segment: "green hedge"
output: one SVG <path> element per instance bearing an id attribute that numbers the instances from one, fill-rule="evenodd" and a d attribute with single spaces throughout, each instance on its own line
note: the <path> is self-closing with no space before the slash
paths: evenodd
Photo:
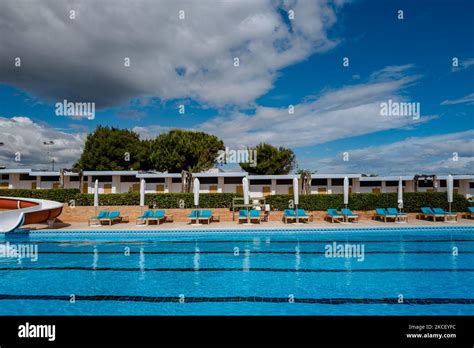
<path id="1" fill-rule="evenodd" d="M 65 203 L 75 198 L 80 191 L 79 189 L 46 189 L 42 190 L 38 189 L 34 190 L 30 189 L 2 189 L 0 192 L 0 196 L 16 197 L 31 198 L 51 200 Z"/>
<path id="2" fill-rule="evenodd" d="M 377 208 L 397 207 L 397 193 L 358 193 L 349 195 L 349 207 L 353 210 L 373 210 Z M 404 193 L 404 212 L 419 212 L 421 207 L 440 207 L 448 210 L 447 194 L 443 192 L 420 192 L 416 193 Z M 331 194 L 329 195 L 301 195 L 299 198 L 299 207 L 308 210 L 325 210 L 331 208 L 340 208 L 344 207 L 343 200 L 343 194 Z M 274 195 L 267 197 L 266 201 L 270 204 L 273 210 L 283 210 L 288 208 L 289 201 L 294 199 L 292 195 Z M 452 205 L 452 211 L 466 211 L 469 203 L 463 195 L 455 194 Z"/>
<path id="3" fill-rule="evenodd" d="M 154 200 L 158 208 L 179 208 L 181 200 L 183 203 L 182 207 L 191 208 L 194 206 L 194 197 L 192 193 L 170 193 L 166 194 L 145 194 L 145 205 L 151 205 Z M 207 194 L 200 194 L 200 202 L 199 206 L 203 208 L 231 208 L 233 199 L 234 197 L 238 197 L 238 195 L 234 193 L 209 193 Z M 99 194 L 99 205 L 115 205 L 119 206 L 124 205 L 139 205 L 140 198 L 139 193 L 122 193 L 118 194 Z M 75 198 L 75 202 L 77 206 L 89 206 L 93 205 L 93 194 L 78 194 Z"/>
<path id="4" fill-rule="evenodd" d="M 43 190 L 9 189 L 0 191 L 0 196 L 20 197 L 44 199 L 67 203 L 74 199 L 76 206 L 93 206 L 93 194 L 81 194 L 78 189 L 53 189 Z M 349 195 L 349 207 L 354 210 L 373 210 L 378 207 L 397 207 L 397 193 L 358 193 Z M 418 192 L 418 193 L 404 193 L 404 212 L 419 212 L 422 206 L 448 208 L 445 192 Z M 343 194 L 330 194 L 328 195 L 301 195 L 299 199 L 299 207 L 308 210 L 325 210 L 329 208 L 343 208 Z M 181 200 L 186 208 L 190 208 L 194 205 L 192 193 L 169 193 L 165 194 L 145 194 L 145 204 L 150 206 L 154 200 L 158 208 L 179 208 Z M 232 208 L 233 197 L 239 197 L 234 193 L 209 193 L 200 195 L 200 208 Z M 99 194 L 99 205 L 115 205 L 119 206 L 130 205 L 139 205 L 139 193 L 130 192 L 118 194 Z M 288 208 L 289 201 L 293 199 L 293 195 L 273 195 L 266 197 L 266 202 L 271 205 L 272 210 L 283 210 Z M 455 194 L 452 206 L 453 211 L 466 211 L 470 203 L 463 195 Z"/>

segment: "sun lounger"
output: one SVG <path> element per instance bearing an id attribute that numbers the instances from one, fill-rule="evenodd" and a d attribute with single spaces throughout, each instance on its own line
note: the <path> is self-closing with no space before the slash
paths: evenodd
<path id="1" fill-rule="evenodd" d="M 331 220 L 332 224 L 333 223 L 336 221 L 340 222 L 344 220 L 344 216 L 337 211 L 337 209 L 327 209 L 327 216 L 326 218 Z"/>
<path id="2" fill-rule="evenodd" d="M 88 220 L 88 224 L 90 227 L 91 222 L 94 222 L 99 223 L 101 218 L 102 219 L 103 219 L 108 217 L 109 213 L 108 211 L 100 211 L 98 215 L 94 217 L 90 217 Z"/>
<path id="3" fill-rule="evenodd" d="M 471 220 L 474 216 L 474 207 L 471 206 L 466 208 L 469 210 L 465 213 L 464 212 L 464 217 L 467 218 L 471 218 Z"/>
<path id="4" fill-rule="evenodd" d="M 296 220 L 296 218 L 295 211 L 291 209 L 285 209 L 284 212 L 283 217 L 283 221 L 284 223 L 288 223 L 288 220 Z"/>
<path id="5" fill-rule="evenodd" d="M 198 217 L 198 221 L 201 222 L 206 222 L 208 225 L 212 221 L 213 215 L 211 210 L 202 210 L 199 215 Z"/>
<path id="6" fill-rule="evenodd" d="M 388 212 L 385 208 L 376 208 L 374 218 L 377 219 L 383 220 L 386 223 L 388 219 L 392 219 L 395 221 L 397 217 L 397 214 L 392 214 Z"/>
<path id="7" fill-rule="evenodd" d="M 308 222 L 313 220 L 313 215 L 309 214 L 306 213 L 304 209 L 297 209 L 296 212 L 296 216 L 298 217 L 298 221 Z"/>
<path id="8" fill-rule="evenodd" d="M 148 218 L 147 219 L 147 224 L 149 224 L 151 222 L 156 222 L 157 224 L 161 224 L 159 223 L 166 221 L 165 211 L 163 210 L 156 210 L 153 214 L 153 216 Z"/>
<path id="9" fill-rule="evenodd" d="M 457 220 L 457 213 L 453 212 L 447 212 L 443 210 L 445 209 L 439 208 L 434 208 L 432 209 L 435 214 L 443 214 L 447 217 L 455 218 L 456 222 Z"/>
<path id="10" fill-rule="evenodd" d="M 187 222 L 188 224 L 192 222 L 193 221 L 197 222 L 200 215 L 200 211 L 198 210 L 192 210 L 190 215 L 188 215 L 187 220 Z"/>
<path id="11" fill-rule="evenodd" d="M 445 222 L 447 216 L 444 214 L 435 213 L 431 208 L 427 207 L 422 207 L 421 209 L 420 218 L 424 218 L 429 219 L 430 217 L 433 221 L 434 223 L 438 218 L 442 218 Z"/>
<path id="12" fill-rule="evenodd" d="M 238 223 L 244 222 L 248 222 L 249 221 L 248 216 L 248 211 L 246 210 L 240 210 L 239 213 L 238 219 Z"/>
<path id="13" fill-rule="evenodd" d="M 153 217 L 153 211 L 151 210 L 146 210 L 142 215 L 142 216 L 137 217 L 136 222 L 137 226 L 139 223 L 140 222 L 142 222 L 147 224 L 147 219 Z"/>
<path id="14" fill-rule="evenodd" d="M 250 210 L 249 215 L 250 222 L 255 222 L 260 223 L 261 221 L 260 210 L 258 210 L 252 209 L 254 210 Z"/>
<path id="15" fill-rule="evenodd" d="M 107 217 L 98 219 L 101 224 L 104 223 L 111 225 L 114 223 L 112 222 L 120 222 L 122 221 L 122 217 L 120 214 L 120 212 L 112 211 L 114 212 L 110 212 Z"/>
<path id="16" fill-rule="evenodd" d="M 400 213 L 396 208 L 387 208 L 387 210 L 388 214 L 392 215 L 396 215 L 397 216 L 397 220 L 402 220 L 407 222 L 408 220 L 408 214 L 404 213 Z"/>
<path id="17" fill-rule="evenodd" d="M 359 216 L 358 214 L 352 213 L 352 212 L 350 208 L 342 208 L 341 211 L 342 215 L 350 222 L 351 220 L 357 222 L 358 222 Z"/>

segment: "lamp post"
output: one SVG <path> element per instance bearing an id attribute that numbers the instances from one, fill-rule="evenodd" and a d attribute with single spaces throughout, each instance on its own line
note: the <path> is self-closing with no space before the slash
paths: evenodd
<path id="1" fill-rule="evenodd" d="M 5 144 L 2 142 L 0 142 L 0 147 L 4 146 Z M 0 166 L 0 169 L 5 169 L 5 167 L 4 166 Z"/>
<path id="2" fill-rule="evenodd" d="M 54 171 L 54 158 L 52 158 L 50 156 L 50 152 L 48 148 L 47 154 L 48 152 L 48 160 L 50 160 L 50 157 L 51 159 L 52 165 L 52 171 Z M 49 146 L 54 145 L 54 141 L 44 141 L 43 143 L 45 146 Z"/>

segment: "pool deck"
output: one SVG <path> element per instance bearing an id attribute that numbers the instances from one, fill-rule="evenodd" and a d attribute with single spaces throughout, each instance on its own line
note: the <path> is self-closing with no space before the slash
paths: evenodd
<path id="1" fill-rule="evenodd" d="M 30 231 L 47 232 L 55 231 L 59 232 L 90 231 L 96 231 L 100 230 L 107 231 L 133 231 L 142 230 L 157 231 L 164 230 L 168 231 L 173 230 L 181 231 L 185 230 L 189 231 L 204 230 L 242 230 L 289 229 L 321 229 L 368 228 L 388 228 L 425 227 L 439 227 L 472 226 L 474 229 L 474 220 L 460 219 L 456 222 L 436 222 L 412 219 L 407 223 L 384 222 L 369 220 L 362 220 L 357 223 L 332 223 L 324 221 L 318 221 L 296 224 L 291 223 L 285 224 L 280 221 L 275 221 L 263 222 L 259 224 L 254 223 L 250 224 L 239 224 L 236 222 L 214 222 L 210 224 L 204 224 L 198 225 L 182 222 L 178 222 L 147 225 L 136 225 L 135 222 L 123 223 L 116 223 L 112 226 L 104 225 L 92 225 L 90 226 L 86 223 L 72 223 L 68 224 L 60 223 L 56 223 L 53 228 L 48 228 L 47 224 L 35 224 L 23 226 L 23 228 L 30 229 Z"/>

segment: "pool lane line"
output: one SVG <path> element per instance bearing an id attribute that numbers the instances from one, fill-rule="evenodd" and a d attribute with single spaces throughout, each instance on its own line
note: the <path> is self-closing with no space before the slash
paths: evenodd
<path id="1" fill-rule="evenodd" d="M 165 296 L 133 296 L 111 295 L 75 295 L 75 301 L 108 301 L 131 302 L 138 302 L 177 303 L 181 304 L 188 303 L 244 302 L 263 303 L 285 303 L 292 304 L 287 297 L 270 297 L 248 296 L 210 297 L 187 297 Z M 445 304 L 459 304 L 470 305 L 474 304 L 474 298 L 405 298 L 401 304 L 398 298 L 300 298 L 294 297 L 294 303 L 307 304 L 326 304 L 330 305 L 351 304 L 385 304 L 422 305 Z M 0 301 L 5 300 L 43 300 L 70 301 L 70 295 L 20 295 L 0 294 Z"/>
<path id="2" fill-rule="evenodd" d="M 88 245 L 101 244 L 105 245 L 124 244 L 161 244 L 165 243 L 178 244 L 192 244 L 223 243 L 248 243 L 255 244 L 255 241 L 251 240 L 188 240 L 184 241 L 172 240 L 158 240 L 154 241 L 146 240 L 141 241 L 133 240 L 128 241 L 126 240 L 117 241 L 101 240 L 92 241 L 87 239 L 81 240 L 67 241 L 53 240 L 48 241 L 46 240 L 22 239 L 12 239 L 8 242 L 44 244 L 82 245 Z M 268 244 L 277 243 L 291 243 L 295 244 L 302 243 L 330 243 L 334 242 L 339 243 L 441 243 L 464 242 L 474 242 L 474 239 L 455 239 L 421 240 L 358 240 L 344 239 L 342 240 L 270 240 Z M 259 244 L 267 244 L 265 240 L 260 240 Z M 5 242 L 1 241 L 0 245 L 5 244 Z"/>
<path id="3" fill-rule="evenodd" d="M 224 254 L 234 254 L 234 251 L 158 251 L 144 251 L 143 254 L 158 255 L 184 255 L 207 254 L 217 254 L 215 255 Z M 448 254 L 452 255 L 452 251 L 365 251 L 364 254 Z M 294 255 L 298 254 L 319 255 L 323 255 L 327 253 L 324 251 L 297 251 L 299 252 L 291 251 L 257 251 L 249 250 L 249 254 L 263 254 Z M 38 251 L 37 254 L 42 254 L 59 255 L 63 254 L 80 255 L 92 255 L 97 252 L 92 251 Z M 98 249 L 97 254 L 103 254 L 124 255 L 124 251 L 99 251 Z M 459 254 L 474 254 L 474 251 L 459 251 Z M 126 253 L 139 255 L 143 253 L 138 251 L 130 251 Z"/>
<path id="4" fill-rule="evenodd" d="M 403 269 L 388 269 L 303 269 L 281 268 L 223 268 L 164 268 L 114 267 L 72 267 L 4 267 L 0 268 L 0 271 L 87 271 L 92 272 L 99 271 L 130 272 L 270 272 L 293 273 L 348 273 L 395 272 L 474 272 L 474 268 L 470 268 L 450 269 L 446 268 L 426 269 L 421 268 Z"/>

